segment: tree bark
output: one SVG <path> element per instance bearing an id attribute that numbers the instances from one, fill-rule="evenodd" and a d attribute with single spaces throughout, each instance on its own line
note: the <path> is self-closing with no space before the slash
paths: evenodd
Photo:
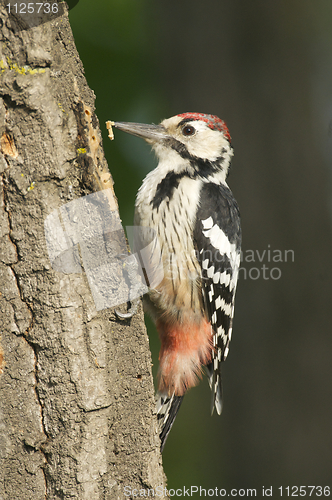
<path id="1" fill-rule="evenodd" d="M 59 209 L 95 192 L 105 191 L 102 204 L 96 206 L 97 217 L 103 223 L 103 210 L 120 222 L 112 181 L 103 152 L 98 120 L 94 113 L 94 95 L 87 85 L 71 32 L 66 12 L 44 22 L 21 26 L 1 5 L 0 118 L 1 153 L 0 158 L 0 293 L 1 313 L 0 362 L 0 499 L 124 499 L 124 487 L 141 489 L 165 487 L 154 406 L 154 395 L 149 346 L 141 309 L 132 319 L 118 321 L 112 309 L 98 305 L 87 274 L 81 271 L 80 260 L 84 260 L 83 249 L 73 239 L 69 261 L 51 262 L 49 253 L 53 243 L 47 240 L 44 224 L 50 214 L 65 214 Z M 114 243 L 106 230 L 104 245 L 105 256 Z M 123 231 L 119 225 L 117 234 L 123 243 Z M 56 229 L 64 232 L 63 219 Z"/>

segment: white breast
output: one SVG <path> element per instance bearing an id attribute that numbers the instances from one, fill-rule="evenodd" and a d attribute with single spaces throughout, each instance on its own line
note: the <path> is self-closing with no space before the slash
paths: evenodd
<path id="1" fill-rule="evenodd" d="M 171 198 L 167 197 L 161 202 L 158 208 L 154 208 L 152 203 L 158 185 L 162 179 L 157 169 L 146 176 L 137 196 L 135 218 L 135 225 L 148 227 L 154 230 L 158 244 L 151 244 L 151 237 L 145 241 L 140 242 L 141 248 L 149 244 L 149 263 L 145 258 L 145 266 L 152 290 L 150 292 L 150 299 L 155 307 L 162 311 L 174 311 L 174 315 L 179 311 L 199 310 L 201 305 L 201 299 L 197 284 L 197 280 L 201 275 L 200 267 L 196 257 L 193 242 L 193 233 L 197 208 L 201 186 L 201 182 L 187 177 L 180 178 L 178 186 L 173 190 Z M 162 280 L 160 280 L 160 267 L 162 267 Z"/>

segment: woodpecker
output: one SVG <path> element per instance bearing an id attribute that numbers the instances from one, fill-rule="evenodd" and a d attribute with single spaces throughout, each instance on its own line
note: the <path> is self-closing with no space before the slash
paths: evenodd
<path id="1" fill-rule="evenodd" d="M 116 128 L 145 139 L 152 147 L 159 161 L 158 166 L 146 176 L 137 194 L 135 209 L 135 226 L 152 229 L 157 236 L 158 246 L 152 245 L 150 236 L 141 236 L 140 247 L 150 247 L 150 268 L 145 274 L 150 282 L 148 292 L 144 297 L 145 310 L 151 315 L 156 325 L 161 342 L 159 357 L 159 384 L 156 398 L 162 451 L 186 391 L 197 384 L 205 366 L 212 392 L 212 413 L 214 407 L 219 415 L 222 410 L 221 362 L 226 359 L 231 338 L 235 295 L 240 259 L 241 231 L 239 208 L 226 182 L 233 154 L 230 134 L 224 121 L 214 115 L 187 112 L 162 121 L 159 125 L 121 122 L 113 122 Z M 153 280 L 153 274 L 158 272 L 162 269 L 161 279 Z"/>

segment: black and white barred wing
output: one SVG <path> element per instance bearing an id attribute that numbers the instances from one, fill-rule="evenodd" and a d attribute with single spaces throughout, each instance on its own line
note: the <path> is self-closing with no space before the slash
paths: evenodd
<path id="1" fill-rule="evenodd" d="M 206 184 L 201 191 L 200 204 L 194 234 L 198 259 L 201 264 L 203 297 L 207 314 L 213 328 L 213 341 L 214 349 L 212 355 L 212 361 L 207 368 L 210 386 L 212 390 L 212 412 L 215 407 L 218 414 L 222 412 L 222 387 L 220 365 L 226 358 L 229 350 L 229 344 L 231 339 L 234 308 L 234 302 L 240 259 L 241 230 L 238 206 L 231 192 L 228 187 L 214 184 Z M 214 208 L 211 212 L 211 200 L 214 200 Z"/>

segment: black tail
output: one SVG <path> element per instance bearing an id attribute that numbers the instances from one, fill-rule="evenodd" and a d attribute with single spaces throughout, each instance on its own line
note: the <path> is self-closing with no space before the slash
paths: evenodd
<path id="1" fill-rule="evenodd" d="M 157 416 L 160 426 L 160 433 L 161 446 L 160 449 L 162 453 L 166 442 L 169 433 L 175 420 L 177 414 L 181 405 L 184 396 L 175 396 L 174 393 L 171 397 L 162 395 L 158 393 L 157 396 Z"/>

